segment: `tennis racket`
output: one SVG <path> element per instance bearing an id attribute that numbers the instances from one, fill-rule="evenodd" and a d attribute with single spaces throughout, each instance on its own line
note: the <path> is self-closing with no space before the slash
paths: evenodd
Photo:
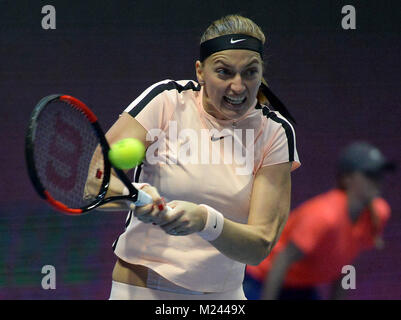
<path id="1" fill-rule="evenodd" d="M 25 140 L 25 153 L 27 166 L 30 179 L 37 193 L 52 206 L 61 212 L 72 215 L 79 215 L 94 209 L 108 202 L 126 200 L 131 201 L 137 206 L 142 206 L 153 202 L 151 197 L 142 190 L 137 190 L 123 171 L 113 166 L 108 157 L 109 145 L 94 113 L 81 101 L 71 96 L 55 94 L 42 98 L 32 112 Z M 109 187 L 112 168 L 128 190 L 128 195 L 105 197 Z"/>

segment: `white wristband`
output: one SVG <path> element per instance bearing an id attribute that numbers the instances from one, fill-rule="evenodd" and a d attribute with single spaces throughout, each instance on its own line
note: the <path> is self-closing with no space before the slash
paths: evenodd
<path id="1" fill-rule="evenodd" d="M 150 185 L 147 183 L 132 183 L 132 184 L 137 190 L 141 190 L 143 187 L 148 186 Z M 123 192 L 122 194 L 125 195 L 129 195 L 129 191 L 127 187 L 124 187 Z"/>
<path id="2" fill-rule="evenodd" d="M 207 209 L 208 214 L 204 229 L 198 233 L 202 238 L 208 241 L 212 241 L 218 238 L 220 235 L 223 229 L 224 221 L 224 216 L 219 212 L 213 208 L 209 206 L 204 204 L 200 204 L 200 206 L 202 206 Z"/>

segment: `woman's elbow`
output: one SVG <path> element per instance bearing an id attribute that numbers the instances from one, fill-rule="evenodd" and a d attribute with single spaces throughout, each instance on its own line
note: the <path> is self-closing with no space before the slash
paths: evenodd
<path id="1" fill-rule="evenodd" d="M 248 264 L 254 266 L 258 265 L 267 258 L 271 251 L 272 247 L 272 242 L 266 239 L 262 238 L 259 243 L 258 249 L 253 253 L 255 253 L 251 260 Z"/>

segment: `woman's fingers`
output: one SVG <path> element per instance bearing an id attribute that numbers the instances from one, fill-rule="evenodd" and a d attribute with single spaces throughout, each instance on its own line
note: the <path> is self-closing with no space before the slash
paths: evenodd
<path id="1" fill-rule="evenodd" d="M 179 202 L 174 200 L 166 204 L 168 206 L 173 209 L 179 204 Z"/>
<path id="2" fill-rule="evenodd" d="M 156 188 L 148 187 L 144 191 L 149 193 L 154 201 L 154 203 L 141 207 L 137 207 L 135 210 L 135 216 L 141 221 L 145 223 L 152 223 L 158 226 L 169 235 L 186 235 L 194 232 L 191 218 L 194 214 L 194 210 L 195 206 L 193 204 L 180 201 L 172 201 L 166 204 L 163 198 L 159 196 Z M 167 204 L 172 210 L 167 211 Z M 159 205 L 163 205 L 163 210 L 161 210 Z"/>
<path id="3" fill-rule="evenodd" d="M 141 189 L 153 198 L 152 199 L 155 204 L 159 204 L 164 202 L 164 201 L 158 192 L 158 191 L 155 187 L 151 186 L 146 186 Z"/>
<path id="4" fill-rule="evenodd" d="M 172 220 L 168 221 L 165 223 L 160 225 L 160 228 L 166 232 L 166 233 L 174 235 L 178 234 L 186 230 L 186 226 L 190 223 L 189 222 L 184 216 L 184 212 L 180 212 L 176 214 Z"/>
<path id="5" fill-rule="evenodd" d="M 164 211 L 165 207 L 165 201 L 160 195 L 158 191 L 155 187 L 151 186 L 146 186 L 141 189 L 152 197 L 153 203 L 143 206 L 135 208 L 135 216 L 141 221 L 145 223 L 156 222 L 157 218 L 161 211 Z"/>
<path id="6" fill-rule="evenodd" d="M 155 187 L 149 186 L 145 186 L 142 190 L 147 193 L 151 196 L 154 204 L 158 210 L 152 212 L 152 216 L 154 216 L 165 210 L 166 210 L 166 206 L 164 198 L 160 196 L 157 189 Z"/>
<path id="7" fill-rule="evenodd" d="M 135 208 L 134 215 L 141 221 L 147 223 L 151 222 L 151 217 L 150 215 L 153 210 L 154 210 L 154 206 L 153 204 L 149 204 L 144 206 L 138 207 Z"/>

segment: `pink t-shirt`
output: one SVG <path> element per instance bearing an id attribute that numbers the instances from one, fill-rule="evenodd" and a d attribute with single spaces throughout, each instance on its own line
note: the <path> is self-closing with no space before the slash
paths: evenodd
<path id="1" fill-rule="evenodd" d="M 230 120 L 218 120 L 204 111 L 202 104 L 203 89 L 194 81 L 186 80 L 179 81 L 165 80 L 151 86 L 124 110 L 129 113 L 147 130 L 149 135 L 158 136 L 158 140 L 148 147 L 139 180 L 155 186 L 166 201 L 181 200 L 210 205 L 232 221 L 247 224 L 250 200 L 255 172 L 262 166 L 291 162 L 293 171 L 300 165 L 295 142 L 295 133 L 290 123 L 277 112 L 270 112 L 269 117 L 265 117 L 260 108 L 252 108 L 240 119 L 234 122 Z M 191 290 L 205 292 L 222 292 L 237 288 L 242 284 L 245 264 L 230 259 L 197 234 L 185 236 L 172 236 L 167 234 L 157 226 L 140 222 L 130 212 L 127 219 L 126 230 L 118 239 L 114 245 L 116 255 L 129 263 L 147 266 L 175 284 Z"/>

